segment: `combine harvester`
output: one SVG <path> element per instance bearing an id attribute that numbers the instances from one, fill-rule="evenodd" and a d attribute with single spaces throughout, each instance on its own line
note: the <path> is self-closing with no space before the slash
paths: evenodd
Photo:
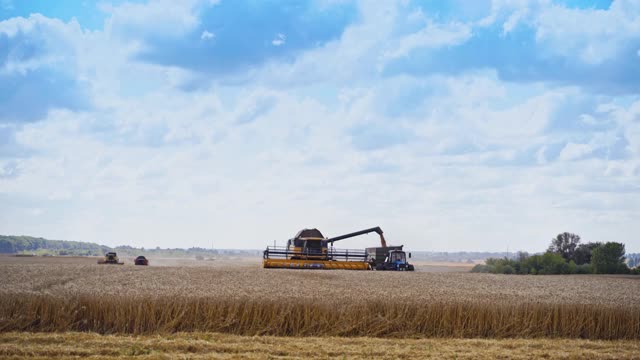
<path id="1" fill-rule="evenodd" d="M 294 238 L 290 239 L 285 247 L 267 247 L 263 254 L 263 268 L 313 269 L 331 269 L 364 270 L 378 269 L 383 270 L 404 270 L 406 267 L 402 267 L 377 266 L 385 261 L 385 257 L 380 258 L 381 254 L 389 255 L 393 251 L 401 251 L 402 247 L 388 247 L 380 226 L 330 238 L 325 238 L 318 229 L 304 229 L 298 232 Z M 381 247 L 377 248 L 369 248 L 365 250 L 340 250 L 333 247 L 334 242 L 366 234 L 374 232 L 380 235 Z"/>
<path id="2" fill-rule="evenodd" d="M 123 265 L 124 263 L 119 261 L 119 259 L 116 253 L 114 252 L 107 252 L 105 255 L 103 260 L 99 260 L 97 264 L 106 264 Z"/>

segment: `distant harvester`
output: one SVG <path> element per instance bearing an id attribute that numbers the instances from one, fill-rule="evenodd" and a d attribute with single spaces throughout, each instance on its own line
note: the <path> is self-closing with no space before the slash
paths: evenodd
<path id="1" fill-rule="evenodd" d="M 120 261 L 116 253 L 114 252 L 107 252 L 104 257 L 104 259 L 98 261 L 98 264 L 105 264 L 122 265 L 125 263 Z"/>

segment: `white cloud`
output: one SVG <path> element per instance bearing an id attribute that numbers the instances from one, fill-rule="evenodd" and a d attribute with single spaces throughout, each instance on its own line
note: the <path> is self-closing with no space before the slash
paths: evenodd
<path id="1" fill-rule="evenodd" d="M 538 15 L 535 21 L 537 25 L 536 37 L 539 42 L 547 43 L 554 52 L 567 56 L 577 53 L 581 60 L 589 64 L 598 64 L 615 57 L 627 41 L 640 38 L 640 4 L 633 5 L 624 1 L 618 1 L 613 3 L 609 10 L 586 9 L 569 9 L 558 6 L 552 6 L 547 8 Z"/>
<path id="2" fill-rule="evenodd" d="M 4 63 L 0 65 L 0 75 L 18 73 L 23 75 L 27 72 L 45 67 L 54 67 L 61 71 L 71 71 L 76 64 L 73 60 L 78 49 L 78 39 L 84 35 L 75 18 L 68 23 L 55 19 L 51 19 L 38 14 L 34 14 L 27 18 L 13 18 L 0 22 L 0 33 L 7 37 L 8 49 Z"/>
<path id="3" fill-rule="evenodd" d="M 377 104 L 390 85 L 382 84 L 372 89 L 343 89 L 350 94 L 341 104 L 329 106 L 306 96 L 267 88 L 222 88 L 191 94 L 163 90 L 152 95 L 120 102 L 114 113 L 99 109 L 94 113 L 55 112 L 47 121 L 28 126 L 17 136 L 20 143 L 38 150 L 38 155 L 24 161 L 19 179 L 0 179 L 0 189 L 11 197 L 40 199 L 41 220 L 37 226 L 9 214 L 3 227 L 61 238 L 91 240 L 115 245 L 114 240 L 141 246 L 202 246 L 210 243 L 206 233 L 218 233 L 216 247 L 264 247 L 263 240 L 239 236 L 237 228 L 251 224 L 273 239 L 284 239 L 299 227 L 317 226 L 331 235 L 379 223 L 392 238 L 414 249 L 499 249 L 505 239 L 494 224 L 506 222 L 513 230 L 541 239 L 568 226 L 583 235 L 598 233 L 589 221 L 601 215 L 595 206 L 612 211 L 637 211 L 637 205 L 621 205 L 614 193 L 602 193 L 594 199 L 577 190 L 605 174 L 600 161 L 570 165 L 587 154 L 586 145 L 576 143 L 566 146 L 558 160 L 549 159 L 547 150 L 537 151 L 545 159 L 536 167 L 491 167 L 482 164 L 491 159 L 513 160 L 516 151 L 545 141 L 537 128 L 515 131 L 531 107 L 540 107 L 545 95 L 513 104 L 506 110 L 482 109 L 489 120 L 505 111 L 504 121 L 491 126 L 477 125 L 478 113 L 462 111 L 452 117 L 442 111 L 453 106 L 471 109 L 512 92 L 495 83 L 496 90 L 484 99 L 478 93 L 469 104 L 460 94 L 474 94 L 475 89 L 489 88 L 496 78 L 451 81 L 455 91 L 433 103 L 431 109 L 445 117 L 418 114 L 402 124 L 416 129 L 416 140 L 390 148 L 365 153 L 354 148 L 347 135 L 353 124 L 374 125 L 379 121 L 392 126 L 398 121 L 378 113 Z M 257 121 L 233 125 L 243 110 L 265 98 L 273 99 L 274 105 Z M 435 148 L 439 142 L 475 139 L 477 147 L 462 154 L 439 153 Z M 370 163 L 393 164 L 391 172 L 368 173 L 363 169 Z M 160 126 L 160 144 L 145 144 L 145 135 Z M 527 239 L 512 240 L 510 247 L 537 250 Z M 91 128 L 110 124 L 115 127 L 105 139 Z M 65 219 L 52 221 L 59 202 L 65 202 Z M 221 101 L 217 94 L 228 94 L 236 91 L 235 101 Z M 598 219 L 598 225 L 609 227 L 620 223 L 612 218 L 608 226 Z M 173 239 L 178 236 L 191 242 L 176 244 Z M 434 224 L 427 231 L 415 224 Z M 512 121 L 514 130 L 502 129 Z M 446 243 L 435 241 L 448 234 Z M 352 246 L 366 245 L 364 238 Z M 549 204 L 560 204 L 554 211 Z M 416 239 L 416 231 L 425 236 Z"/>
<path id="4" fill-rule="evenodd" d="M 293 63 L 268 63 L 265 68 L 255 74 L 256 81 L 273 85 L 288 86 L 324 82 L 338 85 L 351 84 L 364 78 L 369 78 L 378 72 L 376 68 L 381 57 L 381 47 L 388 41 L 393 29 L 397 13 L 396 4 L 389 3 L 361 2 L 359 6 L 361 20 L 346 28 L 339 39 L 331 41 L 320 47 L 314 48 L 298 55 Z"/>
<path id="5" fill-rule="evenodd" d="M 126 38 L 132 34 L 139 36 L 143 34 L 151 34 L 172 37 L 176 37 L 193 29 L 199 22 L 195 9 L 200 2 L 199 0 L 190 0 L 177 2 L 169 0 L 157 0 L 146 3 L 126 3 L 116 6 L 105 4 L 99 5 L 100 9 L 110 15 L 105 25 L 107 32 L 122 35 Z"/>
<path id="6" fill-rule="evenodd" d="M 561 151 L 559 157 L 560 160 L 565 161 L 575 160 L 585 156 L 589 154 L 594 150 L 590 144 L 585 144 L 567 143 Z"/>
<path id="7" fill-rule="evenodd" d="M 632 0 L 619 0 L 613 1 L 609 9 L 583 8 L 568 7 L 548 1 L 532 1 L 526 0 L 506 1 L 494 0 L 492 6 L 492 15 L 482 21 L 484 26 L 505 19 L 503 25 L 504 33 L 508 33 L 520 25 L 532 26 L 536 33 L 536 40 L 546 52 L 569 58 L 576 57 L 586 64 L 597 65 L 614 58 L 629 44 L 640 37 L 640 3 Z"/>
<path id="8" fill-rule="evenodd" d="M 628 147 L 629 151 L 633 154 L 633 162 L 638 165 L 640 165 L 640 120 L 640 100 L 636 100 L 627 107 L 611 104 L 603 107 L 599 110 L 605 113 L 616 121 L 620 128 L 623 132 L 625 137 L 629 144 Z"/>
<path id="9" fill-rule="evenodd" d="M 405 36 L 401 38 L 385 52 L 384 57 L 388 59 L 394 59 L 400 57 L 409 55 L 413 50 L 420 49 L 429 49 L 460 44 L 471 37 L 471 28 L 468 24 L 458 23 L 439 24 L 429 23 L 424 28 L 414 33 Z"/>
<path id="10" fill-rule="evenodd" d="M 526 17 L 527 13 L 527 8 L 523 8 L 515 11 L 509 16 L 507 20 L 503 25 L 503 34 L 507 34 L 511 32 L 518 24 L 521 20 L 522 18 Z"/>
<path id="11" fill-rule="evenodd" d="M 286 36 L 283 34 L 280 33 L 276 35 L 276 37 L 271 41 L 272 45 L 276 46 L 280 46 L 285 44 L 286 40 Z"/>
<path id="12" fill-rule="evenodd" d="M 639 182 L 640 128 L 638 121 L 640 102 L 621 103 L 608 98 L 590 97 L 598 111 L 575 109 L 575 120 L 588 125 L 596 118 L 608 119 L 612 126 L 595 134 L 550 129 L 559 109 L 584 95 L 579 89 L 502 82 L 493 71 L 424 77 L 399 76 L 383 77 L 375 70 L 382 58 L 408 55 L 416 49 L 444 46 L 466 40 L 473 30 L 463 23 L 428 23 L 421 30 L 399 36 L 395 31 L 401 18 L 394 5 L 364 2 L 360 21 L 347 28 L 340 38 L 283 63 L 272 62 L 254 71 L 246 82 L 219 84 L 202 74 L 138 62 L 132 55 L 139 45 L 109 34 L 130 26 L 169 35 L 193 30 L 199 21 L 185 5 L 163 24 L 149 24 L 155 15 L 169 17 L 172 10 L 151 9 L 148 17 L 145 7 L 115 8 L 106 32 L 70 33 L 77 75 L 92 84 L 90 95 L 95 108 L 75 111 L 51 110 L 45 120 L 16 129 L 16 142 L 32 151 L 14 168 L 0 171 L 0 187 L 0 231 L 113 244 L 128 243 L 145 247 L 208 246 L 214 233 L 216 247 L 261 248 L 266 239 L 286 239 L 301 227 L 316 226 L 330 235 L 380 224 L 392 240 L 416 250 L 501 250 L 509 243 L 510 249 L 543 250 L 549 237 L 562 230 L 576 231 L 589 241 L 606 240 L 605 235 L 628 240 L 628 250 L 640 249 L 634 235 L 640 230 L 633 220 L 640 214 L 640 195 L 636 192 L 621 193 Z M 353 145 L 353 128 L 409 132 L 411 136 L 390 146 L 364 151 Z M 596 154 L 624 134 L 632 158 L 610 160 Z M 200 77 L 210 81 L 190 93 L 181 90 L 183 84 Z M 261 229 L 261 238 L 238 231 L 248 227 Z M 29 210 L 41 208 L 37 221 L 29 221 Z M 350 247 L 366 246 L 368 239 L 358 239 Z M 513 20 L 504 30 L 511 30 L 524 19 Z M 287 41 L 283 33 L 276 40 Z"/>
<path id="13" fill-rule="evenodd" d="M 203 40 L 211 40 L 215 38 L 215 34 L 210 32 L 206 30 L 204 31 L 203 31 L 200 37 Z"/>
<path id="14" fill-rule="evenodd" d="M 593 126 L 598 124 L 598 120 L 593 116 L 589 114 L 581 114 L 579 118 L 580 118 L 581 122 L 587 125 Z"/>

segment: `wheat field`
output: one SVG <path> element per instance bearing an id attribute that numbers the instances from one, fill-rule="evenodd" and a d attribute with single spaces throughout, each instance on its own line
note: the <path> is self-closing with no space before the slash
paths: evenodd
<path id="1" fill-rule="evenodd" d="M 177 260 L 166 263 L 176 266 L 154 266 L 154 258 L 150 267 L 122 266 L 96 265 L 96 258 L 13 258 L 0 255 L 0 295 L 43 295 L 65 298 L 111 294 L 118 298 L 157 297 L 171 297 L 234 300 L 269 300 L 287 302 L 310 300 L 320 303 L 337 302 L 344 303 L 386 301 L 392 296 L 399 303 L 445 303 L 458 301 L 514 304 L 529 303 L 600 305 L 626 308 L 640 306 L 640 277 L 616 275 L 510 276 L 491 274 L 475 274 L 463 272 L 421 272 L 420 265 L 415 273 L 362 271 L 327 271 L 274 269 L 262 269 L 258 259 L 231 261 L 191 261 Z"/>
<path id="2" fill-rule="evenodd" d="M 242 335 L 304 336 L 486 338 L 539 338 L 640 339 L 640 282 L 633 276 L 512 276 L 485 274 L 416 272 L 412 273 L 262 269 L 258 261 L 224 261 L 167 267 L 100 266 L 85 259 L 41 259 L 22 262 L 8 261 L 0 263 L 0 331 L 85 331 L 106 334 L 144 334 L 186 332 L 215 332 Z"/>
<path id="3" fill-rule="evenodd" d="M 0 257 L 0 358 L 16 359 L 75 358 L 132 358 L 155 359 L 182 358 L 248 358 L 252 359 L 339 358 L 527 359 L 532 358 L 595 359 L 635 359 L 640 353 L 640 280 L 631 276 L 514 276 L 442 271 L 441 263 L 435 272 L 426 272 L 427 266 L 421 266 L 413 273 L 262 269 L 258 259 L 243 259 L 208 261 L 155 260 L 150 267 L 96 265 L 96 258 L 14 258 Z"/>
<path id="4" fill-rule="evenodd" d="M 528 359 L 536 358 L 553 359 L 638 359 L 640 352 L 640 342 L 625 340 L 606 341 L 598 340 L 555 339 L 385 339 L 378 338 L 306 337 L 243 336 L 215 333 L 185 333 L 154 335 L 103 335 L 92 333 L 35 333 L 13 332 L 0 334 L 0 358 L 9 359 L 89 358 L 96 359 L 175 359 L 179 358 L 198 359 L 327 359 L 331 358 L 368 359 Z"/>

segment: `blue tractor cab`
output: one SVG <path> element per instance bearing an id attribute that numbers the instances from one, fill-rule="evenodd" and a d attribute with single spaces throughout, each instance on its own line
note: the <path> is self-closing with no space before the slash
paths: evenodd
<path id="1" fill-rule="evenodd" d="M 398 249 L 389 251 L 387 256 L 384 262 L 376 265 L 376 270 L 397 271 L 414 271 L 414 265 L 407 263 L 407 254 L 403 251 Z M 412 256 L 409 252 L 409 258 Z"/>

